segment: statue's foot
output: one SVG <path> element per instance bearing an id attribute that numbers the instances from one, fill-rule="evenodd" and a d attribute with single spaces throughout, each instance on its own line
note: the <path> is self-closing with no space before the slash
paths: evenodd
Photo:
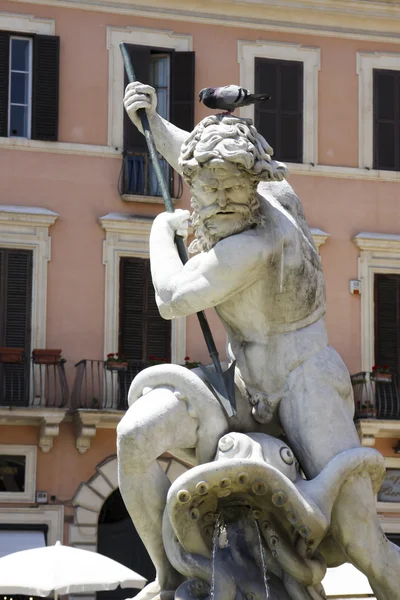
<path id="1" fill-rule="evenodd" d="M 146 585 L 132 600 L 174 600 L 175 590 L 165 590 L 161 589 L 159 584 L 157 580 Z"/>

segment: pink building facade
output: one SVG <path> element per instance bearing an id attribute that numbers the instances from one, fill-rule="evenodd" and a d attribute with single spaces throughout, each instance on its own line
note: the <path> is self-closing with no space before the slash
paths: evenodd
<path id="1" fill-rule="evenodd" d="M 100 549 L 100 524 L 108 524 L 105 505 L 116 490 L 115 428 L 126 408 L 126 389 L 135 372 L 153 357 L 183 364 L 186 360 L 208 362 L 207 352 L 195 317 L 165 325 L 155 313 L 148 270 L 148 237 L 152 219 L 163 207 L 142 143 L 127 127 L 122 106 L 124 75 L 118 43 L 129 43 L 138 74 L 146 73 L 159 90 L 160 111 L 183 127 L 206 116 L 209 111 L 195 100 L 197 91 L 210 85 L 238 84 L 274 95 L 270 111 L 254 113 L 254 107 L 242 109 L 242 116 L 250 116 L 290 169 L 290 182 L 301 199 L 321 257 L 327 288 L 327 325 L 331 344 L 339 351 L 351 373 L 364 373 L 356 387 L 357 425 L 363 445 L 375 446 L 386 456 L 389 474 L 378 508 L 386 533 L 400 537 L 400 489 L 395 486 L 400 434 L 400 402 L 396 385 L 400 366 L 400 47 L 400 2 L 311 1 L 279 6 L 268 0 L 147 2 L 79 2 L 44 0 L 40 2 L 1 1 L 0 8 L 0 182 L 2 193 L 0 212 L 0 383 L 0 556 L 11 542 L 10 528 L 21 532 L 38 526 L 48 544 L 58 540 L 87 549 Z M 189 207 L 188 191 L 176 177 L 171 184 L 177 207 Z M 368 374 L 378 362 L 392 373 L 392 384 L 376 383 Z M 126 370 L 109 369 L 104 363 L 109 353 L 124 353 L 129 363 Z M 52 357 L 44 364 L 31 356 L 34 349 L 62 349 L 62 360 Z M 223 357 L 225 334 L 212 313 L 209 319 Z M 185 466 L 168 456 L 160 460 L 174 478 Z M 11 358 L 6 348 L 21 348 L 23 357 Z"/>

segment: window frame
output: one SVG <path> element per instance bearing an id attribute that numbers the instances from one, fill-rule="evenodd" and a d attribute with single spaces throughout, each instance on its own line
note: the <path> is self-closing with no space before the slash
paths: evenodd
<path id="1" fill-rule="evenodd" d="M 0 242 L 0 247 L 14 249 L 29 250 L 33 251 L 31 318 L 31 351 L 35 348 L 44 348 L 46 344 L 46 315 L 47 293 L 47 264 L 51 257 L 51 239 L 49 235 L 49 228 L 57 219 L 59 215 L 47 209 L 36 207 L 12 206 L 0 205 L 0 224 L 5 226 Z"/>
<path id="2" fill-rule="evenodd" d="M 252 91 L 255 89 L 255 58 L 261 58 L 303 62 L 303 163 L 287 163 L 293 164 L 294 168 L 300 164 L 318 164 L 318 73 L 320 69 L 320 48 L 304 46 L 298 44 L 275 42 L 260 40 L 254 41 L 238 40 L 238 60 L 240 67 L 240 85 Z M 240 116 L 254 120 L 254 105 L 240 108 Z"/>
<path id="3" fill-rule="evenodd" d="M 32 100 L 33 78 L 33 38 L 29 36 L 24 36 L 12 33 L 10 36 L 9 61 L 9 72 L 8 103 L 8 120 L 7 131 L 8 137 L 17 137 L 25 139 L 31 139 L 32 127 Z M 12 86 L 12 41 L 17 39 L 29 41 L 29 55 L 28 62 L 29 60 L 28 81 L 28 102 L 27 106 L 28 110 L 27 125 L 27 134 L 23 136 L 16 136 L 10 135 L 11 117 L 11 108 L 12 104 L 11 100 Z"/>
<path id="4" fill-rule="evenodd" d="M 106 234 L 103 244 L 103 263 L 105 267 L 105 298 L 104 321 L 104 356 L 115 351 L 118 347 L 119 317 L 120 262 L 120 257 L 132 257 L 149 258 L 149 237 L 153 219 L 120 213 L 110 213 L 99 219 L 101 227 L 105 230 Z M 171 320 L 171 362 L 177 364 L 183 364 L 186 353 L 186 317 Z"/>
<path id="5" fill-rule="evenodd" d="M 359 102 L 358 111 L 359 133 L 359 147 L 358 160 L 360 169 L 374 169 L 374 106 L 373 73 L 374 69 L 379 70 L 383 70 L 400 71 L 400 53 L 369 52 L 358 52 L 357 56 L 356 71 L 359 78 Z M 389 171 L 381 169 L 374 172 L 395 173 L 399 171 Z"/>
<path id="6" fill-rule="evenodd" d="M 109 55 L 108 118 L 108 138 L 107 145 L 123 149 L 123 106 L 120 99 L 124 97 L 124 69 L 119 44 L 123 42 L 128 44 L 141 45 L 163 50 L 193 51 L 192 35 L 178 34 L 172 31 L 158 30 L 153 30 L 137 27 L 122 27 L 108 26 L 106 45 Z"/>
<path id="7" fill-rule="evenodd" d="M 36 507 L 0 507 L 0 524 L 6 525 L 35 526 L 47 526 L 47 546 L 53 545 L 58 541 L 63 542 L 64 524 L 64 505 L 47 505 Z"/>
<path id="8" fill-rule="evenodd" d="M 370 371 L 374 363 L 375 349 L 375 318 L 374 285 L 375 274 L 393 274 L 400 275 L 400 234 L 387 234 L 368 232 L 361 232 L 352 239 L 360 251 L 358 262 L 358 278 L 361 282 L 361 371 Z"/>
<path id="9" fill-rule="evenodd" d="M 0 455 L 11 455 L 26 456 L 25 477 L 25 488 L 24 492 L 0 492 L 0 503 L 31 503 L 35 502 L 36 486 L 36 473 L 37 451 L 37 447 L 32 445 L 18 445 L 0 444 Z"/>

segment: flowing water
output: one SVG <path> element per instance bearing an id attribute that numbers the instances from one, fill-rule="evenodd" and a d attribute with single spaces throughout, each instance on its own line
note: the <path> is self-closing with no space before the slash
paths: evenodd
<path id="1" fill-rule="evenodd" d="M 217 549 L 221 526 L 221 517 L 219 514 L 215 523 L 214 528 L 212 540 L 212 568 L 211 589 L 211 600 L 215 600 L 215 562 Z"/>
<path id="2" fill-rule="evenodd" d="M 264 547 L 262 542 L 262 538 L 258 521 L 254 519 L 258 536 L 261 563 L 266 594 L 266 600 L 270 600 L 270 595 L 268 581 L 267 568 Z"/>
<path id="3" fill-rule="evenodd" d="M 221 514 L 218 514 L 214 527 L 212 539 L 212 572 L 211 581 L 210 600 L 215 600 L 215 571 L 216 555 L 218 548 L 227 548 L 229 545 L 227 527 Z M 267 566 L 264 548 L 260 529 L 258 521 L 253 517 L 258 539 L 259 546 L 260 560 L 265 590 L 265 596 L 266 600 L 270 600 L 270 592 L 268 582 Z"/>

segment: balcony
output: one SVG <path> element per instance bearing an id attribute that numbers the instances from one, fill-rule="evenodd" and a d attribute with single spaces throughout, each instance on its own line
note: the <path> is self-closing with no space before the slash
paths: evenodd
<path id="1" fill-rule="evenodd" d="M 75 378 L 71 396 L 71 408 L 74 413 L 76 436 L 76 446 L 80 453 L 85 453 L 90 447 L 91 439 L 95 437 L 98 428 L 105 428 L 112 429 L 116 427 L 128 406 L 127 397 L 131 382 L 138 373 L 153 363 L 146 361 L 127 361 L 126 366 L 121 365 L 113 367 L 107 366 L 104 361 L 84 359 L 75 364 L 76 369 Z"/>
<path id="2" fill-rule="evenodd" d="M 376 437 L 381 437 L 392 438 L 400 437 L 400 397 L 398 387 L 398 376 L 393 374 L 387 378 L 384 374 L 365 372 L 362 372 L 351 375 L 351 380 L 354 392 L 355 412 L 355 420 L 357 429 L 363 445 L 370 446 L 374 446 Z"/>
<path id="3" fill-rule="evenodd" d="M 118 186 L 121 198 L 126 201 L 141 201 L 157 203 L 163 203 L 162 194 L 148 153 L 141 151 L 124 151 Z M 179 175 L 175 174 L 173 170 L 164 159 L 160 156 L 160 162 L 169 191 L 172 198 L 180 198 L 183 192 L 182 179 Z"/>
<path id="4" fill-rule="evenodd" d="M 43 452 L 49 452 L 53 445 L 53 441 L 59 432 L 59 425 L 66 415 L 69 396 L 67 381 L 64 366 L 65 361 L 41 362 L 34 357 L 30 358 L 24 356 L 22 349 L 3 349 L 0 358 L 0 424 L 11 425 L 33 425 L 39 427 L 39 445 Z M 20 350 L 19 354 L 13 351 Z"/>
<path id="5" fill-rule="evenodd" d="M 21 363 L 0 363 L 0 407 L 21 407 L 62 408 L 67 406 L 68 400 L 68 388 L 63 361 L 56 364 L 36 364 L 33 358 L 25 360 Z"/>
<path id="6" fill-rule="evenodd" d="M 137 361 L 133 360 L 127 361 L 127 366 L 122 368 L 112 367 L 107 367 L 105 361 L 95 360 L 89 360 L 85 359 L 80 361 L 75 365 L 76 369 L 75 379 L 71 396 L 71 406 L 72 410 L 82 409 L 114 411 L 124 411 L 128 409 L 127 398 L 130 385 L 135 376 L 141 371 L 154 363 L 146 361 Z"/>

